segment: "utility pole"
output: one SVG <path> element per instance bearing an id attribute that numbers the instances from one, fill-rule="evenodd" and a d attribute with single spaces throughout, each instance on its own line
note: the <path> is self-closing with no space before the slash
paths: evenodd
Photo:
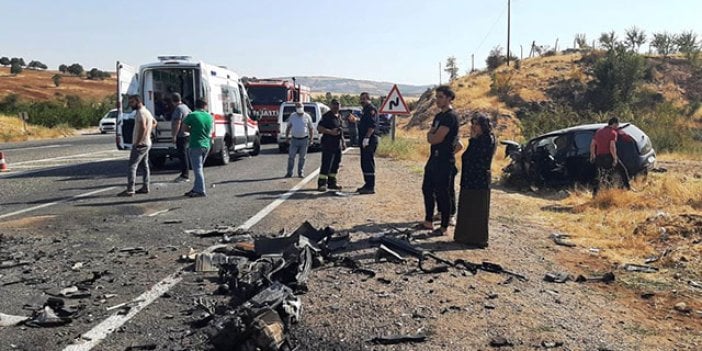
<path id="1" fill-rule="evenodd" d="M 475 71 L 474 66 L 474 54 L 471 54 L 471 73 Z"/>
<path id="2" fill-rule="evenodd" d="M 507 49 L 506 47 L 507 56 L 506 61 L 508 67 L 510 63 L 510 46 L 511 16 L 511 0 L 508 0 L 508 13 L 507 34 Z"/>

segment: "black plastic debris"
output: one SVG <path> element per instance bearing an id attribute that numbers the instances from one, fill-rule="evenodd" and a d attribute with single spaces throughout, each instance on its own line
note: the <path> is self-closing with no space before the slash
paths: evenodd
<path id="1" fill-rule="evenodd" d="M 610 272 L 608 272 L 601 275 L 588 276 L 580 275 L 574 280 L 579 283 L 592 282 L 598 282 L 609 283 L 615 281 L 615 277 L 614 273 Z"/>
<path id="2" fill-rule="evenodd" d="M 34 315 L 34 317 L 30 320 L 25 322 L 25 325 L 32 327 L 44 327 L 46 328 L 62 326 L 71 323 L 72 319 L 68 317 L 60 317 L 50 306 L 45 306 L 44 309 Z"/>
<path id="3" fill-rule="evenodd" d="M 658 268 L 646 265 L 632 264 L 625 264 L 621 267 L 625 270 L 631 272 L 652 273 L 658 272 L 659 270 Z"/>
<path id="4" fill-rule="evenodd" d="M 403 263 L 406 261 L 404 257 L 395 251 L 382 244 L 381 243 L 375 255 L 375 261 L 380 262 L 385 261 L 395 263 Z"/>
<path id="5" fill-rule="evenodd" d="M 126 351 L 145 350 L 156 350 L 158 346 L 158 345 L 154 343 L 150 343 L 148 344 L 138 345 L 134 345 L 126 347 L 125 350 Z"/>
<path id="6" fill-rule="evenodd" d="M 428 339 L 425 333 L 418 333 L 412 335 L 408 334 L 402 335 L 397 335 L 381 336 L 375 337 L 370 341 L 375 344 L 388 345 L 406 343 L 419 343 L 424 342 Z"/>

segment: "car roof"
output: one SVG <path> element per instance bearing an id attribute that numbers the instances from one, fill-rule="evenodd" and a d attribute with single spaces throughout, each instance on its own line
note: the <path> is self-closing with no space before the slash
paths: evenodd
<path id="1" fill-rule="evenodd" d="M 594 132 L 606 126 L 606 123 L 596 123 L 594 124 L 587 124 L 575 126 L 557 130 L 542 134 L 529 140 L 530 141 L 553 136 L 571 133 L 576 132 L 587 132 L 589 131 Z M 619 122 L 620 126 L 619 129 L 623 129 L 633 125 L 634 124 L 623 122 Z"/>

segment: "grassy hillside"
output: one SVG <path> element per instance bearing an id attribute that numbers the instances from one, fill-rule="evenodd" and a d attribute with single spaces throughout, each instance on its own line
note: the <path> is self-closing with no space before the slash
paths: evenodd
<path id="1" fill-rule="evenodd" d="M 10 74 L 9 67 L 0 67 L 0 99 L 10 94 L 17 94 L 22 100 L 48 100 L 63 96 L 74 95 L 86 100 L 100 100 L 111 94 L 115 94 L 116 88 L 116 80 L 114 77 L 100 81 L 101 80 L 90 80 L 69 75 L 62 75 L 60 87 L 55 87 L 52 78 L 58 71 L 25 70 L 21 73 L 17 75 Z"/>
<path id="2" fill-rule="evenodd" d="M 314 76 L 304 76 L 302 77 L 296 77 L 296 81 L 300 84 L 310 87 L 313 92 L 323 93 L 330 92 L 334 94 L 350 94 L 355 95 L 365 91 L 374 96 L 384 96 L 389 92 L 394 83 L 364 80 L 360 80 L 334 77 Z M 431 86 L 423 85 L 418 85 L 398 84 L 398 87 L 403 97 L 418 97 L 427 90 Z M 282 79 L 290 79 L 290 77 L 286 77 Z"/>

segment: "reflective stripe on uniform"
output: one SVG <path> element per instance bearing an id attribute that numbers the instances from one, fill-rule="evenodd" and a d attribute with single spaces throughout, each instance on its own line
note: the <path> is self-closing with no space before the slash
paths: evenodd
<path id="1" fill-rule="evenodd" d="M 376 174 L 372 173 L 363 173 L 364 176 L 373 176 Z"/>
<path id="2" fill-rule="evenodd" d="M 319 179 L 327 179 L 328 177 L 327 175 L 321 174 L 319 175 Z"/>

